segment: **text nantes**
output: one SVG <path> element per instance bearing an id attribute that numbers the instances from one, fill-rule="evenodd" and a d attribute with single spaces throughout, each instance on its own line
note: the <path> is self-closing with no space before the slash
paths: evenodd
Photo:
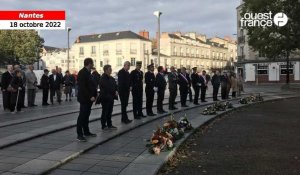
<path id="1" fill-rule="evenodd" d="M 25 18 L 23 19 L 30 18 L 35 18 L 39 19 L 44 17 L 44 14 L 31 13 L 27 14 L 29 13 L 19 13 L 19 17 L 20 19 Z"/>

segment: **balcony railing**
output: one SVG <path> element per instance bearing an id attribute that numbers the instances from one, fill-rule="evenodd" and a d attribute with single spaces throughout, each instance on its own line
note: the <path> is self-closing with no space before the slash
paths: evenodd
<path id="1" fill-rule="evenodd" d="M 237 61 L 240 62 L 244 60 L 245 59 L 245 55 L 240 55 L 242 56 L 238 56 Z"/>

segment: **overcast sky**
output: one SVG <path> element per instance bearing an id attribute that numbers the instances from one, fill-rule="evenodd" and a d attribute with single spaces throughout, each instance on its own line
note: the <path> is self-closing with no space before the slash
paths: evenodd
<path id="1" fill-rule="evenodd" d="M 207 35 L 208 37 L 217 36 L 222 37 L 228 35 L 236 34 L 236 7 L 240 4 L 240 0 L 1 0 L 0 10 L 15 10 L 19 9 L 28 10 L 66 10 L 66 25 L 72 27 L 70 43 L 73 43 L 77 36 L 81 35 L 130 30 L 137 33 L 144 29 L 149 31 L 151 37 L 154 37 L 157 27 L 156 19 L 152 12 L 159 10 L 163 12 L 161 19 L 161 32 L 172 32 L 179 31 L 186 32 L 191 31 Z M 45 30 L 40 32 L 45 41 L 45 45 L 57 47 L 67 47 L 67 31 L 47 31 Z"/>

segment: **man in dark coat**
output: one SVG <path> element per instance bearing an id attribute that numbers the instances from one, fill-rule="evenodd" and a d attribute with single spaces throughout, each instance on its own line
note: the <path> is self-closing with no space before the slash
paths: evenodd
<path id="1" fill-rule="evenodd" d="M 169 90 L 169 110 L 173 110 L 178 109 L 175 106 L 175 101 L 177 94 L 177 89 L 178 77 L 176 72 L 175 67 L 172 66 L 170 69 L 172 71 L 168 74 Z"/>
<path id="2" fill-rule="evenodd" d="M 229 83 L 229 79 L 226 72 L 223 72 L 223 73 L 220 78 L 221 88 L 221 96 L 222 100 L 227 99 L 227 90 Z"/>
<path id="3" fill-rule="evenodd" d="M 189 107 L 186 104 L 187 97 L 188 93 L 189 87 L 190 82 L 189 81 L 188 74 L 186 72 L 186 68 L 184 67 L 182 67 L 178 77 L 178 81 L 179 87 L 181 98 L 181 106 L 184 107 Z"/>
<path id="4" fill-rule="evenodd" d="M 114 130 L 118 128 L 114 126 L 113 127 L 111 118 L 113 109 L 114 101 L 116 99 L 118 99 L 118 94 L 117 87 L 115 79 L 111 76 L 112 70 L 111 66 L 109 65 L 105 65 L 103 68 L 104 72 L 100 80 L 100 100 L 102 107 L 102 111 L 101 120 L 102 128 L 104 131 L 109 130 Z"/>
<path id="5" fill-rule="evenodd" d="M 19 95 L 19 99 L 18 99 L 20 102 L 22 108 L 26 108 L 25 103 L 25 98 L 26 82 L 26 77 L 25 73 L 21 68 L 20 64 L 18 63 L 14 65 L 14 70 L 17 70 L 21 72 L 22 88 L 22 90 L 20 90 Z"/>
<path id="6" fill-rule="evenodd" d="M 10 109 L 13 115 L 15 112 L 15 107 L 19 113 L 21 111 L 22 103 L 20 100 L 20 92 L 22 89 L 23 84 L 21 76 L 22 76 L 22 72 L 18 69 L 14 71 L 14 75 L 11 82 L 10 83 L 11 90 L 10 103 Z"/>
<path id="7" fill-rule="evenodd" d="M 203 69 L 202 74 L 200 77 L 201 89 L 201 102 L 207 102 L 205 98 L 206 97 L 207 83 L 207 78 L 205 69 L 204 71 Z"/>
<path id="8" fill-rule="evenodd" d="M 49 77 L 50 91 L 50 101 L 52 105 L 53 103 L 53 98 L 55 95 L 55 93 L 57 97 L 57 101 L 60 105 L 61 103 L 61 85 L 63 82 L 63 78 L 59 75 L 55 69 L 54 70 L 53 68 L 52 73 Z"/>
<path id="9" fill-rule="evenodd" d="M 217 98 L 220 85 L 221 81 L 219 73 L 219 71 L 216 71 L 214 75 L 212 77 L 211 81 L 213 88 L 213 101 L 219 101 L 218 98 Z"/>
<path id="10" fill-rule="evenodd" d="M 7 71 L 6 72 L 2 74 L 1 86 L 1 90 L 3 95 L 3 104 L 4 110 L 10 110 L 10 100 L 11 92 L 7 91 L 7 89 L 11 82 L 13 77 L 13 69 L 12 65 L 8 65 L 7 67 Z"/>
<path id="11" fill-rule="evenodd" d="M 43 95 L 42 100 L 43 98 L 42 104 L 43 106 L 47 106 L 49 105 L 48 102 L 49 89 L 50 87 L 49 82 L 49 78 L 48 73 L 49 75 L 49 71 L 50 70 L 46 69 L 44 71 L 43 77 L 42 75 L 40 84 L 41 88 L 43 91 Z"/>
<path id="12" fill-rule="evenodd" d="M 124 63 L 124 67 L 118 72 L 118 91 L 121 103 L 121 110 L 122 114 L 121 121 L 123 123 L 128 124 L 132 122 L 133 121 L 129 119 L 127 113 L 127 108 L 129 99 L 130 89 L 130 76 L 129 71 L 130 67 L 130 63 L 131 62 L 127 61 Z"/>
<path id="13" fill-rule="evenodd" d="M 197 71 L 197 67 L 194 67 L 193 70 L 193 72 L 191 76 L 192 82 L 192 86 L 194 90 L 195 93 L 194 102 L 195 105 L 199 105 L 198 101 L 199 99 L 199 93 L 201 85 L 200 82 L 200 76 L 199 76 Z"/>
<path id="14" fill-rule="evenodd" d="M 89 129 L 89 118 L 91 111 L 91 107 L 93 103 L 96 99 L 96 95 L 91 74 L 91 68 L 94 66 L 93 61 L 91 58 L 86 58 L 84 61 L 84 67 L 79 71 L 78 76 L 78 95 L 77 99 L 80 104 L 80 110 L 79 115 L 77 121 L 77 140 L 83 142 L 87 141 L 85 137 L 94 137 L 97 135 L 92 133 L 91 133 Z"/>
<path id="15" fill-rule="evenodd" d="M 163 109 L 163 103 L 165 91 L 167 83 L 164 77 L 164 70 L 162 66 L 159 66 L 158 68 L 158 72 L 156 76 L 156 84 L 158 97 L 157 100 L 157 110 L 159 114 L 162 114 L 167 112 Z"/>
<path id="16" fill-rule="evenodd" d="M 154 73 L 154 65 L 152 64 L 147 66 L 148 70 L 149 71 L 145 73 L 145 80 L 146 86 L 145 90 L 146 96 L 146 107 L 147 115 L 150 116 L 155 116 L 152 109 L 153 105 L 155 90 L 154 92 L 155 83 L 156 79 Z"/>
<path id="17" fill-rule="evenodd" d="M 133 110 L 134 118 L 137 119 L 141 119 L 141 117 L 147 117 L 145 116 L 144 116 L 142 111 L 143 101 L 143 72 L 139 69 L 141 69 L 142 63 L 141 61 L 137 61 L 136 64 L 136 69 L 131 72 L 130 75 L 130 82 L 132 90 L 133 104 Z"/>

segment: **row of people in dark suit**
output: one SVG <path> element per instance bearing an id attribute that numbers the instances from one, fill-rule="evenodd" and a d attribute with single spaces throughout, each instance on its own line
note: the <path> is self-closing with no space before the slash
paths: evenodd
<path id="1" fill-rule="evenodd" d="M 54 102 L 54 96 L 58 97 L 57 98 L 57 102 L 61 105 L 62 88 L 64 84 L 64 92 L 66 96 L 66 101 L 71 101 L 72 94 L 72 90 L 76 83 L 75 78 L 71 75 L 69 71 L 66 71 L 64 77 L 62 74 L 59 70 L 54 69 L 53 68 L 52 73 L 49 77 L 49 70 L 45 68 L 40 84 L 43 91 L 43 100 L 42 105 L 45 106 L 49 105 L 48 103 L 49 93 L 50 90 L 50 101 L 52 105 Z"/>
<path id="2" fill-rule="evenodd" d="M 3 96 L 3 104 L 4 110 L 8 110 L 14 113 L 16 107 L 17 111 L 21 111 L 21 108 L 25 108 L 25 93 L 26 79 L 25 72 L 20 69 L 20 65 L 17 64 L 13 66 L 8 64 L 7 68 L 7 71 L 2 75 L 1 84 L 1 89 Z"/>

